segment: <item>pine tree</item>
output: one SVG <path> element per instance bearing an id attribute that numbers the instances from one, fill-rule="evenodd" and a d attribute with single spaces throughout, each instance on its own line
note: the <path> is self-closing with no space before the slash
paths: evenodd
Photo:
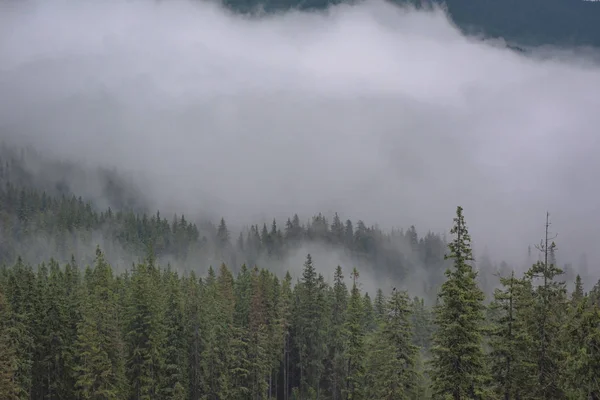
<path id="1" fill-rule="evenodd" d="M 469 235 L 462 212 L 462 207 L 458 206 L 453 228 L 450 232 L 454 235 L 454 239 L 448 246 L 451 253 L 444 258 L 453 260 L 454 266 L 452 270 L 448 269 L 446 273 L 447 279 L 442 286 L 439 294 L 440 304 L 435 311 L 435 319 L 437 330 L 433 337 L 431 368 L 432 389 L 434 398 L 459 400 L 464 399 L 486 399 L 486 384 L 488 377 L 486 372 L 485 357 L 482 347 L 482 335 L 484 319 L 483 306 L 484 295 L 476 281 L 477 274 L 469 263 L 473 260 Z"/>
<path id="2" fill-rule="evenodd" d="M 8 400 L 14 400 L 19 399 L 19 388 L 15 377 L 17 370 L 17 358 L 10 326 L 11 320 L 11 312 L 10 307 L 4 295 L 2 286 L 0 284 L 0 398 Z"/>
<path id="3" fill-rule="evenodd" d="M 582 281 L 580 276 L 579 273 L 576 277 L 575 286 L 574 290 L 572 294 L 571 299 L 573 304 L 577 304 L 583 299 L 584 295 L 584 293 Z"/>
<path id="4" fill-rule="evenodd" d="M 248 358 L 249 364 L 250 392 L 249 397 L 255 399 L 260 399 L 267 392 L 268 384 L 267 377 L 270 371 L 270 367 L 268 349 L 267 313 L 266 302 L 266 294 L 261 284 L 258 269 L 255 267 L 252 272 L 252 293 L 250 313 L 249 318 L 250 322 L 249 329 Z"/>
<path id="5" fill-rule="evenodd" d="M 556 245 L 549 236 L 549 214 L 546 213 L 545 237 L 537 248 L 543 253 L 543 260 L 536 262 L 525 274 L 535 288 L 533 294 L 533 302 L 531 311 L 529 315 L 530 335 L 533 340 L 532 347 L 532 357 L 537 365 L 537 380 L 538 384 L 537 395 L 543 399 L 551 399 L 562 398 L 564 394 L 560 385 L 560 369 L 564 355 L 558 340 L 566 315 L 566 284 L 556 279 L 562 275 L 562 270 L 551 262 L 555 257 Z"/>
<path id="6" fill-rule="evenodd" d="M 184 278 L 183 286 L 184 296 L 184 330 L 186 338 L 187 348 L 186 358 L 188 362 L 187 366 L 187 370 L 189 382 L 189 387 L 187 391 L 190 400 L 199 400 L 202 394 L 202 354 L 204 350 L 204 346 L 203 315 L 201 306 L 203 295 L 200 282 L 193 271 L 188 278 Z"/>
<path id="7" fill-rule="evenodd" d="M 323 369 L 321 346 L 323 341 L 321 327 L 322 318 L 321 311 L 321 306 L 319 303 L 319 284 L 317 274 L 311 258 L 309 253 L 304 264 L 304 269 L 301 283 L 299 287 L 299 301 L 297 313 L 297 335 L 295 336 L 299 359 L 300 396 L 306 398 L 311 392 L 316 393 L 319 389 L 322 371 Z"/>
<path id="8" fill-rule="evenodd" d="M 560 375 L 566 388 L 566 397 L 570 399 L 589 399 L 596 400 L 600 399 L 600 382 L 598 378 L 600 374 L 600 308 L 591 303 L 589 296 L 584 296 L 574 307 L 563 333 L 562 342 L 566 344 L 565 370 Z"/>
<path id="9" fill-rule="evenodd" d="M 213 392 L 218 394 L 219 398 L 229 398 L 236 399 L 241 398 L 247 394 L 246 388 L 240 386 L 237 380 L 239 376 L 247 377 L 247 365 L 245 362 L 247 358 L 247 348 L 245 344 L 240 346 L 241 338 L 244 332 L 236 327 L 234 322 L 236 301 L 234 287 L 234 279 L 232 274 L 227 265 L 221 264 L 217 281 L 217 294 L 216 299 L 217 303 L 218 323 L 216 327 L 216 338 L 218 342 L 217 355 L 221 360 L 217 366 L 219 378 L 219 391 Z"/>
<path id="10" fill-rule="evenodd" d="M 70 343 L 67 341 L 75 338 L 69 330 L 69 317 L 67 288 L 64 275 L 59 265 L 55 260 L 51 260 L 49 274 L 43 294 L 42 314 L 40 318 L 40 323 L 43 327 L 39 341 L 41 349 L 40 369 L 43 374 L 41 390 L 47 400 L 67 398 L 73 396 L 72 383 L 69 378 L 73 375 L 72 366 L 68 364 Z"/>
<path id="11" fill-rule="evenodd" d="M 346 375 L 345 338 L 346 334 L 345 327 L 348 298 L 348 290 L 344 278 L 341 267 L 337 266 L 334 276 L 334 285 L 332 291 L 331 324 L 331 329 L 329 335 L 329 350 L 327 368 L 328 381 L 330 388 L 330 395 L 333 400 L 337 400 L 342 398 L 342 394 L 345 389 Z"/>
<path id="12" fill-rule="evenodd" d="M 531 384 L 535 376 L 535 366 L 528 359 L 527 355 L 530 342 L 526 329 L 526 318 L 531 307 L 529 286 L 527 281 L 515 279 L 514 270 L 509 277 L 503 277 L 499 278 L 504 289 L 496 289 L 494 293 L 494 300 L 489 308 L 493 315 L 490 333 L 491 338 L 490 343 L 491 350 L 490 355 L 491 372 L 494 385 L 494 391 L 505 400 L 524 398 L 531 395 Z"/>
<path id="13" fill-rule="evenodd" d="M 385 297 L 381 288 L 378 288 L 377 291 L 374 303 L 374 308 L 375 316 L 377 323 L 382 322 L 380 321 L 384 318 L 386 305 L 386 301 Z"/>
<path id="14" fill-rule="evenodd" d="M 418 376 L 416 370 L 416 362 L 418 355 L 418 348 L 412 344 L 412 327 L 410 323 L 411 308 L 406 292 L 394 290 L 386 306 L 386 315 L 380 332 L 377 337 L 379 342 L 378 348 L 381 353 L 381 360 L 375 375 L 375 388 L 376 397 L 385 400 L 414 399 L 417 393 Z"/>
<path id="15" fill-rule="evenodd" d="M 345 390 L 347 400 L 358 400 L 366 398 L 365 383 L 364 379 L 365 375 L 365 355 L 366 357 L 365 347 L 364 300 L 362 298 L 356 282 L 359 276 L 358 272 L 355 268 L 352 273 L 353 283 L 348 308 L 348 317 L 346 323 L 347 345 L 347 382 Z"/>
<path id="16" fill-rule="evenodd" d="M 66 323 L 64 329 L 64 358 L 65 372 L 63 377 L 65 380 L 65 386 L 69 392 L 65 397 L 70 398 L 75 396 L 76 371 L 77 359 L 77 350 L 75 346 L 77 339 L 77 327 L 81 322 L 81 304 L 85 294 L 81 285 L 81 275 L 73 255 L 70 262 L 66 264 L 64 272 L 65 299 L 66 317 Z"/>
<path id="17" fill-rule="evenodd" d="M 166 298 L 165 329 L 164 369 L 161 377 L 162 381 L 161 387 L 164 398 L 173 400 L 187 398 L 186 393 L 186 389 L 189 384 L 187 364 L 187 356 L 186 347 L 184 303 L 182 296 L 181 284 L 178 276 L 176 272 L 168 271 L 165 274 L 165 283 L 167 291 Z"/>
<path id="18" fill-rule="evenodd" d="M 210 266 L 206 282 L 204 292 L 202 298 L 202 304 L 204 311 L 204 319 L 203 324 L 204 328 L 203 347 L 203 351 L 200 359 L 202 382 L 202 390 L 206 399 L 214 400 L 222 398 L 226 398 L 229 394 L 228 354 L 227 350 L 231 342 L 230 336 L 232 327 L 228 320 L 229 315 L 220 307 L 221 295 L 219 292 L 219 286 L 213 268 Z"/>
<path id="19" fill-rule="evenodd" d="M 35 347 L 35 299 L 36 295 L 35 284 L 35 276 L 30 266 L 24 264 L 21 258 L 19 257 L 8 278 L 7 293 L 8 306 L 10 309 L 10 334 L 12 338 L 16 355 L 16 366 L 15 379 L 19 390 L 18 395 L 18 399 L 30 399 L 33 384 L 32 377 L 33 362 Z"/>
<path id="20" fill-rule="evenodd" d="M 165 333 L 163 324 L 164 318 L 163 303 L 161 293 L 158 288 L 160 272 L 153 264 L 153 260 L 149 259 L 147 263 L 138 264 L 132 272 L 131 281 L 131 296 L 127 311 L 128 323 L 126 338 L 128 351 L 127 364 L 127 374 L 131 388 L 131 398 L 137 400 L 148 400 L 153 399 L 162 394 L 160 386 L 164 362 Z"/>
<path id="21" fill-rule="evenodd" d="M 82 305 L 82 321 L 78 324 L 76 345 L 78 355 L 76 387 L 77 396 L 82 399 L 93 399 L 100 398 L 108 400 L 116 400 L 125 397 L 125 377 L 123 353 L 124 347 L 122 341 L 117 314 L 118 310 L 114 288 L 114 283 L 111 266 L 106 263 L 103 252 L 97 247 L 95 267 L 92 272 L 88 274 L 88 282 L 87 294 Z"/>
<path id="22" fill-rule="evenodd" d="M 283 349 L 281 362 L 283 390 L 283 400 L 288 400 L 291 389 L 290 370 L 290 356 L 292 344 L 291 336 L 292 322 L 293 295 L 292 290 L 292 279 L 288 270 L 282 283 L 281 292 L 281 309 L 280 311 L 282 319 Z"/>

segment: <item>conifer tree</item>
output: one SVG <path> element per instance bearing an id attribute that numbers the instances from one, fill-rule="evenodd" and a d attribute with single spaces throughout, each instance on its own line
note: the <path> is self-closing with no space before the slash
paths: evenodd
<path id="1" fill-rule="evenodd" d="M 167 292 L 166 299 L 164 357 L 164 367 L 161 386 L 163 398 L 175 400 L 187 398 L 186 393 L 189 383 L 188 377 L 185 326 L 184 302 L 183 301 L 180 280 L 177 273 L 169 270 L 165 274 L 165 283 Z"/>
<path id="2" fill-rule="evenodd" d="M 77 264 L 73 255 L 70 262 L 66 264 L 64 274 L 66 316 L 67 320 L 64 329 L 64 351 L 65 377 L 65 385 L 71 393 L 65 397 L 73 397 L 75 393 L 77 350 L 76 352 L 75 344 L 77 340 L 77 327 L 81 320 L 81 304 L 85 293 L 82 288 L 81 283 L 81 275 Z"/>
<path id="3" fill-rule="evenodd" d="M 499 278 L 503 288 L 494 290 L 494 300 L 491 304 L 490 309 L 493 314 L 490 332 L 490 362 L 494 391 L 505 400 L 524 398 L 531 395 L 532 382 L 535 376 L 535 368 L 528 358 L 528 347 L 530 343 L 526 328 L 526 319 L 531 307 L 530 296 L 531 292 L 527 281 L 515 279 L 514 270 L 510 276 Z"/>
<path id="4" fill-rule="evenodd" d="M 79 355 L 76 370 L 76 388 L 77 396 L 82 399 L 93 399 L 100 398 L 108 400 L 125 398 L 124 349 L 118 321 L 116 296 L 114 290 L 114 283 L 111 266 L 106 263 L 103 252 L 97 247 L 95 267 L 89 275 L 87 292 L 82 308 L 82 320 L 78 325 L 76 346 Z"/>
<path id="5" fill-rule="evenodd" d="M 202 375 L 202 389 L 205 398 L 215 400 L 229 396 L 230 384 L 228 370 L 228 355 L 226 350 L 229 346 L 231 341 L 230 336 L 231 330 L 231 326 L 228 322 L 228 316 L 220 306 L 221 296 L 214 269 L 210 266 L 202 298 L 202 304 L 204 311 L 204 319 L 203 323 L 204 329 L 203 342 L 204 340 L 203 350 L 200 360 Z"/>
<path id="6" fill-rule="evenodd" d="M 220 394 L 218 398 L 228 398 L 237 399 L 242 398 L 247 395 L 246 387 L 240 384 L 240 375 L 243 379 L 248 376 L 246 358 L 247 360 L 247 349 L 246 344 L 240 344 L 242 335 L 245 333 L 237 328 L 234 323 L 235 311 L 235 303 L 234 280 L 233 276 L 227 265 L 221 263 L 217 280 L 217 324 L 215 333 L 218 344 L 217 354 L 220 359 L 220 363 L 214 366 L 219 369 L 220 381 Z"/>
<path id="7" fill-rule="evenodd" d="M 158 289 L 160 271 L 153 265 L 153 260 L 149 259 L 147 263 L 138 264 L 132 272 L 131 281 L 131 296 L 127 311 L 128 325 L 126 336 L 128 350 L 127 365 L 127 374 L 131 388 L 131 398 L 136 400 L 153 399 L 162 394 L 160 384 L 164 366 L 165 332 L 163 323 L 164 319 L 163 303 L 161 293 Z"/>
<path id="8" fill-rule="evenodd" d="M 42 379 L 40 388 L 44 398 L 49 400 L 73 397 L 73 390 L 72 383 L 69 378 L 73 375 L 72 366 L 68 364 L 70 340 L 74 339 L 69 330 L 69 323 L 68 296 L 66 291 L 65 278 L 56 260 L 51 260 L 49 265 L 50 269 L 46 285 L 43 291 L 42 315 L 40 321 L 42 326 L 40 331 L 39 342 L 41 356 L 40 360 L 40 372 L 42 372 Z"/>
<path id="9" fill-rule="evenodd" d="M 3 292 L 3 288 L 0 284 L 0 398 L 8 400 L 15 400 L 19 399 L 19 388 L 15 377 L 17 370 L 17 357 L 13 343 L 14 341 L 11 332 L 11 313 L 10 306 L 6 300 Z"/>
<path id="10" fill-rule="evenodd" d="M 358 272 L 355 268 L 352 274 L 353 284 L 348 306 L 348 317 L 346 323 L 347 347 L 347 382 L 345 390 L 347 400 L 358 400 L 365 399 L 366 394 L 364 376 L 365 378 L 365 367 L 364 363 L 366 354 L 365 349 L 364 301 L 357 285 L 357 280 L 359 276 Z"/>
<path id="11" fill-rule="evenodd" d="M 379 342 L 378 348 L 381 353 L 377 371 L 374 376 L 375 382 L 374 386 L 376 397 L 385 400 L 402 400 L 415 398 L 418 380 L 416 368 L 416 363 L 418 348 L 412 344 L 412 327 L 410 321 L 411 309 L 407 293 L 394 289 L 387 303 L 385 316 L 380 332 L 377 337 Z"/>
<path id="12" fill-rule="evenodd" d="M 11 336 L 14 341 L 14 346 L 17 362 L 15 375 L 15 379 L 19 390 L 18 399 L 30 399 L 32 387 L 32 375 L 33 361 L 35 346 L 35 276 L 30 266 L 24 264 L 20 256 L 14 265 L 8 278 L 7 291 L 7 298 L 10 310 L 10 325 Z"/>
<path id="13" fill-rule="evenodd" d="M 591 303 L 589 296 L 584 296 L 573 308 L 569 320 L 564 329 L 562 340 L 566 345 L 565 369 L 560 375 L 566 388 L 566 399 L 589 399 L 596 400 L 600 399 L 600 356 L 600 307 Z"/>
<path id="14" fill-rule="evenodd" d="M 334 276 L 334 283 L 332 291 L 331 324 L 331 328 L 328 337 L 329 337 L 327 371 L 330 395 L 333 400 L 337 400 L 342 398 L 342 394 L 345 388 L 346 376 L 345 337 L 346 337 L 345 328 L 346 316 L 348 300 L 348 290 L 344 280 L 341 266 L 337 266 Z"/>
<path id="15" fill-rule="evenodd" d="M 454 266 L 446 272 L 447 280 L 443 284 L 439 294 L 440 304 L 435 311 L 435 319 L 437 330 L 433 337 L 431 368 L 432 389 L 434 398 L 441 399 L 451 398 L 455 400 L 468 399 L 486 399 L 486 383 L 488 379 L 485 363 L 485 357 L 482 347 L 482 335 L 484 319 L 483 306 L 484 295 L 476 281 L 477 274 L 469 263 L 473 261 L 470 238 L 461 207 L 458 206 L 454 220 L 454 225 L 450 232 L 454 235 L 453 241 L 448 244 L 451 253 L 444 258 L 453 260 Z"/>
<path id="16" fill-rule="evenodd" d="M 267 315 L 266 300 L 266 294 L 261 284 L 258 269 L 255 267 L 252 272 L 252 292 L 251 305 L 249 319 L 250 323 L 249 328 L 249 340 L 248 349 L 250 392 L 249 396 L 254 399 L 260 399 L 267 391 L 267 377 L 270 371 L 270 367 L 268 349 Z"/>
<path id="17" fill-rule="evenodd" d="M 584 295 L 583 285 L 582 283 L 581 276 L 578 274 L 576 277 L 575 283 L 575 287 L 571 297 L 572 301 L 573 304 L 576 305 L 583 299 Z"/>
<path id="18" fill-rule="evenodd" d="M 288 400 L 291 389 L 290 384 L 290 356 L 292 344 L 291 336 L 292 322 L 293 297 L 292 286 L 292 278 L 288 270 L 282 283 L 281 292 L 281 311 L 280 311 L 282 318 L 281 322 L 282 326 L 283 342 L 283 349 L 281 362 L 283 387 L 283 399 Z"/>
<path id="19" fill-rule="evenodd" d="M 374 302 L 374 306 L 375 317 L 378 324 L 384 317 L 386 305 L 386 301 L 385 297 L 381 288 L 378 288 Z"/>
<path id="20" fill-rule="evenodd" d="M 531 347 L 533 359 L 537 365 L 537 396 L 542 399 L 555 399 L 564 397 L 563 390 L 560 386 L 560 367 L 563 362 L 564 353 L 559 342 L 560 332 L 566 317 L 565 313 L 567 301 L 565 283 L 557 280 L 564 272 L 554 264 L 556 245 L 549 236 L 550 220 L 547 212 L 545 228 L 545 237 L 537 248 L 542 252 L 543 258 L 537 262 L 526 272 L 526 276 L 531 282 L 534 288 L 532 307 L 529 316 L 530 333 L 533 342 Z"/>
<path id="21" fill-rule="evenodd" d="M 305 399 L 311 392 L 316 393 L 319 388 L 323 367 L 321 349 L 322 342 L 321 325 L 322 319 L 320 306 L 318 302 L 320 288 L 316 271 L 312 261 L 312 257 L 308 253 L 305 263 L 301 282 L 299 286 L 299 290 L 297 316 L 297 326 L 296 345 L 298 350 L 299 362 L 300 394 Z"/>
<path id="22" fill-rule="evenodd" d="M 187 351 L 186 358 L 188 362 L 187 370 L 189 382 L 189 387 L 187 391 L 190 400 L 198 400 L 202 395 L 202 355 L 205 343 L 204 339 L 203 314 L 201 310 L 202 299 L 203 295 L 200 281 L 192 270 L 189 277 L 185 278 L 183 283 L 184 297 L 184 308 L 185 324 L 184 328 L 187 345 Z"/>

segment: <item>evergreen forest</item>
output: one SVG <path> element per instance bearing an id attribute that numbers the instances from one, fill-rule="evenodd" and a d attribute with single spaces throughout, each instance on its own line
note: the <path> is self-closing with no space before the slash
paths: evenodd
<path id="1" fill-rule="evenodd" d="M 353 399 L 600 399 L 600 282 L 585 290 L 586 268 L 559 267 L 548 215 L 540 244 L 534 249 L 540 256 L 522 271 L 507 264 L 475 259 L 464 211 L 457 206 L 449 237 L 431 232 L 420 238 L 415 227 L 388 232 L 335 216 L 330 223 L 321 213 L 304 224 L 296 214 L 282 224 L 254 225 L 234 237 L 223 218 L 217 223 L 189 221 L 182 214 L 166 220 L 159 212 L 148 213 L 110 172 L 102 172 L 109 205 L 105 208 L 75 195 L 66 182 L 39 181 L 23 153 L 3 145 L 0 173 L 0 399 L 214 399 Z M 350 265 L 318 265 L 308 253 L 297 277 L 275 266 L 305 242 L 318 242 L 344 249 L 350 258 L 371 267 L 367 272 Z M 425 269 L 423 286 L 415 296 L 403 286 L 364 291 L 361 272 L 376 273 L 401 284 L 415 268 Z M 54 165 L 63 174 L 73 165 Z"/>

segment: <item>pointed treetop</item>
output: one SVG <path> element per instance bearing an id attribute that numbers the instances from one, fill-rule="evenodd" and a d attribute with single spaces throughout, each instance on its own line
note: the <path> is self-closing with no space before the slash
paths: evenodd
<path id="1" fill-rule="evenodd" d="M 474 261 L 474 260 L 470 244 L 471 240 L 462 212 L 463 210 L 462 206 L 458 206 L 454 220 L 454 224 L 450 232 L 455 236 L 452 242 L 448 244 L 450 250 L 450 254 L 445 255 L 443 259 L 454 259 L 457 265 L 462 264 L 468 261 Z"/>

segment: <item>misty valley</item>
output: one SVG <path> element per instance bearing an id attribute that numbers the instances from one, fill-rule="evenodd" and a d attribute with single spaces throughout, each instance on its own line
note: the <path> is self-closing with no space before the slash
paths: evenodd
<path id="1" fill-rule="evenodd" d="M 0 400 L 600 400 L 600 255 L 598 251 L 598 180 L 600 145 L 600 2 L 579 0 L 283 1 L 11 0 L 0 2 Z"/>
<path id="2" fill-rule="evenodd" d="M 63 177 L 84 174 L 76 164 L 49 162 L 32 150 L 1 146 L 0 191 L 0 398 L 7 399 L 386 399 L 470 398 L 595 399 L 600 395 L 600 281 L 594 285 L 585 256 L 575 265 L 557 266 L 555 242 L 547 231 L 540 245 L 529 249 L 522 265 L 496 264 L 485 254 L 475 262 L 462 207 L 458 207 L 449 237 L 430 232 L 421 237 L 414 226 L 387 232 L 363 222 L 342 221 L 336 212 L 331 221 L 320 213 L 304 224 L 296 214 L 285 222 L 250 226 L 235 237 L 224 222 L 188 221 L 183 214 L 168 220 L 158 212 L 149 214 L 137 203 L 128 183 L 103 170 L 94 174 L 109 205 L 105 210 L 71 192 Z M 54 171 L 41 181 L 35 170 Z M 345 265 L 321 265 L 319 258 Z M 345 258 L 327 258 L 330 253 L 344 254 Z"/>

